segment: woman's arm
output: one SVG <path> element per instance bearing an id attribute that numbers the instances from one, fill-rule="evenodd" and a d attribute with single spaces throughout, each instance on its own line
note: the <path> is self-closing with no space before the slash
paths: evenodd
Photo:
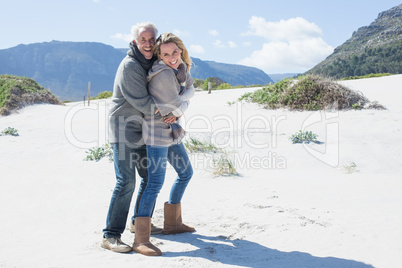
<path id="1" fill-rule="evenodd" d="M 193 97 L 195 93 L 195 89 L 193 85 L 192 85 L 188 88 L 187 88 L 185 92 L 179 98 L 181 102 L 181 103 L 180 107 L 172 111 L 173 114 L 178 117 L 182 115 L 187 109 L 190 103 L 189 99 Z"/>
<path id="2" fill-rule="evenodd" d="M 185 92 L 180 96 L 180 100 L 183 101 L 187 101 L 193 97 L 195 93 L 195 89 L 193 85 L 191 85 L 191 86 L 187 88 Z"/>
<path id="3" fill-rule="evenodd" d="M 174 110 L 180 107 L 182 102 L 179 97 L 178 93 L 177 84 L 177 80 L 174 74 L 172 69 L 165 69 L 156 75 L 149 81 L 148 86 L 148 90 L 161 114 L 163 116 L 168 114 Z"/>
<path id="4" fill-rule="evenodd" d="M 189 105 L 190 101 L 189 100 L 182 102 L 182 103 L 179 108 L 176 109 L 172 111 L 173 115 L 176 115 L 174 116 L 179 117 L 184 114 L 184 113 L 187 109 Z"/>

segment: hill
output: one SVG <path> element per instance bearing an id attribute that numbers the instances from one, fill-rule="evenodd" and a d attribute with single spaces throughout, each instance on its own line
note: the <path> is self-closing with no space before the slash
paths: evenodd
<path id="1" fill-rule="evenodd" d="M 361 27 L 343 44 L 335 49 L 333 53 L 312 69 L 307 72 L 307 74 L 320 74 L 330 76 L 336 78 L 341 78 L 358 75 L 357 76 L 373 73 L 383 73 L 402 74 L 402 4 L 380 13 L 375 21 L 368 26 Z"/>
<path id="2" fill-rule="evenodd" d="M 91 96 L 95 96 L 104 91 L 112 91 L 114 79 L 117 68 L 121 61 L 125 57 L 127 49 L 117 49 L 111 46 L 100 43 L 88 42 L 69 42 L 54 41 L 24 45 L 20 45 L 7 49 L 0 50 L 0 74 L 10 74 L 20 76 L 30 77 L 48 89 L 60 99 L 65 100 L 80 100 L 87 95 L 88 86 L 88 82 L 91 82 Z M 193 58 L 195 65 L 192 70 L 192 74 L 194 78 L 204 79 L 210 77 L 218 77 L 233 85 L 269 84 L 273 80 L 261 70 L 255 68 L 238 65 L 203 61 L 199 59 Z"/>
<path id="3" fill-rule="evenodd" d="M 78 42 L 65 42 L 53 41 L 26 45 L 21 45 L 0 51 L 0 60 L 2 64 L 0 67 L 0 74 L 8 74 L 29 77 L 35 80 L 49 90 L 59 98 L 65 100 L 79 100 L 87 95 L 88 83 L 90 81 L 93 94 L 112 89 L 115 73 L 118 65 L 125 54 L 112 47 L 100 43 Z"/>
<path id="4" fill-rule="evenodd" d="M 275 83 L 287 78 L 290 78 L 295 77 L 299 75 L 299 73 L 284 73 L 280 74 L 269 74 L 270 77 L 274 82 Z"/>
<path id="5" fill-rule="evenodd" d="M 194 65 L 191 70 L 191 73 L 194 78 L 202 79 L 204 80 L 210 77 L 217 77 L 230 84 L 234 86 L 239 85 L 254 85 L 256 84 L 263 85 L 275 82 L 268 76 L 268 75 L 261 70 L 257 68 L 251 67 L 247 67 L 242 65 L 230 64 L 219 63 L 212 61 L 203 61 L 197 58 L 192 58 Z"/>
<path id="6" fill-rule="evenodd" d="M 52 94 L 42 86 L 32 79 L 24 77 L 20 77 L 11 75 L 0 75 L 0 115 L 8 115 L 13 111 L 18 109 L 24 106 L 38 103 L 61 104 L 61 102 Z"/>

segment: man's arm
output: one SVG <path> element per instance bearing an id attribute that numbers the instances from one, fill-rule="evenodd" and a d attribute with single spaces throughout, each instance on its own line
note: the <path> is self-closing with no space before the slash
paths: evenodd
<path id="1" fill-rule="evenodd" d="M 146 71 L 138 64 L 132 62 L 128 62 L 125 67 L 123 71 L 122 77 L 123 81 L 121 90 L 124 97 L 133 107 L 137 109 L 142 113 L 146 115 L 153 115 L 155 108 L 155 104 L 153 99 L 148 93 L 147 86 L 147 82 Z"/>

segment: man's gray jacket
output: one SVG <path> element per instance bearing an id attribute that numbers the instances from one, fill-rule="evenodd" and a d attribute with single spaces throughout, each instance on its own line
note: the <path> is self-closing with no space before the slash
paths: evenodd
<path id="1" fill-rule="evenodd" d="M 113 91 L 112 102 L 109 108 L 110 113 L 109 120 L 109 142 L 113 143 L 121 142 L 128 143 L 135 148 L 144 144 L 142 137 L 142 125 L 143 115 L 150 115 L 154 113 L 155 109 L 154 101 L 147 91 L 147 73 L 152 64 L 153 60 L 146 60 L 138 49 L 136 45 L 131 42 L 130 49 L 127 53 L 127 56 L 123 59 L 118 68 L 115 78 Z"/>

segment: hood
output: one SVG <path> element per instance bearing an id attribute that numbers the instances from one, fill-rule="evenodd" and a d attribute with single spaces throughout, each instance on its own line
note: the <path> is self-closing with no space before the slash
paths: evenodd
<path id="1" fill-rule="evenodd" d="M 153 65 L 151 69 L 149 70 L 148 75 L 148 81 L 149 81 L 155 76 L 161 72 L 165 70 L 171 70 L 173 73 L 173 69 L 164 63 L 163 60 L 156 60 Z"/>
<path id="2" fill-rule="evenodd" d="M 139 50 L 136 44 L 132 41 L 129 46 L 131 48 L 127 51 L 127 55 L 133 58 L 140 63 L 140 64 L 147 72 L 151 68 L 156 58 L 155 56 L 151 59 L 146 59 L 142 53 Z"/>

